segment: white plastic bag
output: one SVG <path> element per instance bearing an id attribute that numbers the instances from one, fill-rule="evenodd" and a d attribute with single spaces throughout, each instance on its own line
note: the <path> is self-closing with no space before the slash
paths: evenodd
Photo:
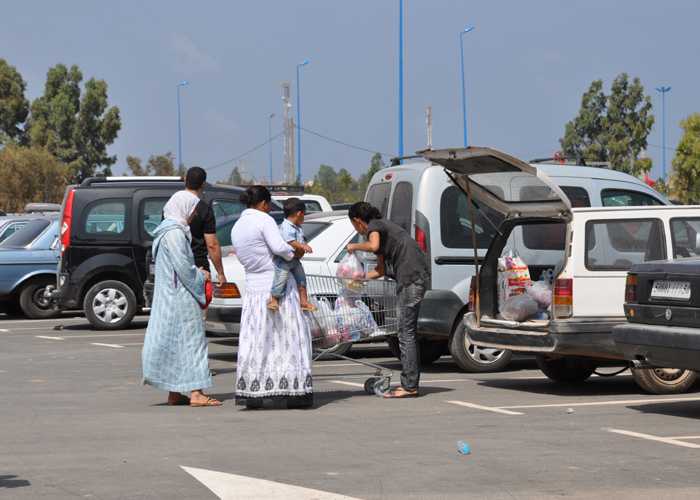
<path id="1" fill-rule="evenodd" d="M 539 309 L 546 309 L 551 304 L 552 298 L 552 287 L 548 281 L 536 281 L 538 282 L 531 281 L 526 289 L 527 293 L 531 295 L 537 303 Z"/>
<path id="2" fill-rule="evenodd" d="M 532 295 L 526 293 L 524 294 L 512 296 L 507 299 L 503 306 L 499 308 L 500 312 L 504 319 L 511 321 L 523 321 L 530 316 L 537 313 L 538 309 L 538 306 Z"/>
<path id="3" fill-rule="evenodd" d="M 360 280 L 365 277 L 364 264 L 355 253 L 347 253 L 340 262 L 336 274 L 342 286 L 347 289 L 357 292 L 361 291 L 364 287 L 364 283 Z"/>
<path id="4" fill-rule="evenodd" d="M 527 284 L 530 279 L 529 269 L 524 261 L 519 255 L 517 249 L 512 249 L 505 255 L 498 259 L 498 278 L 497 283 L 499 308 L 504 305 L 508 298 L 514 295 L 525 293 Z"/>

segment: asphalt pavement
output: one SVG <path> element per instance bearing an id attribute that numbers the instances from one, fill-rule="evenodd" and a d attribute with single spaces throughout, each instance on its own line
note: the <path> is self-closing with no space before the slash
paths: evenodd
<path id="1" fill-rule="evenodd" d="M 700 498 L 700 385 L 679 396 L 647 395 L 627 373 L 609 378 L 595 376 L 580 385 L 557 384 L 544 377 L 531 358 L 516 356 L 504 372 L 489 374 L 464 373 L 446 356 L 423 369 L 420 398 L 395 401 L 365 394 L 362 374 L 370 375 L 371 369 L 343 360 L 315 362 L 314 373 L 332 376 L 315 382 L 314 408 L 288 411 L 282 402 L 257 411 L 234 405 L 236 340 L 209 338 L 211 368 L 216 371 L 213 388 L 205 392 L 224 401 L 223 407 L 197 408 L 165 405 L 167 392 L 141 385 L 141 350 L 148 316 L 139 316 L 128 330 L 109 332 L 94 330 L 80 314 L 65 314 L 54 320 L 11 319 L 0 314 L 0 373 L 4 387 L 0 415 L 0 499 L 144 499 L 325 498 L 389 499 L 692 498 Z M 383 344 L 353 347 L 349 355 L 395 370 L 394 386 L 401 368 Z M 463 456 L 456 450 L 458 439 L 468 441 L 472 453 Z M 360 378 L 344 379 L 346 373 L 360 374 Z"/>

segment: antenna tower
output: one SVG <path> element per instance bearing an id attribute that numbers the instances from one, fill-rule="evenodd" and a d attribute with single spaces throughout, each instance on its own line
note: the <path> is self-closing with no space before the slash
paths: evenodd
<path id="1" fill-rule="evenodd" d="M 290 115 L 291 104 L 290 97 L 290 88 L 291 84 L 286 80 L 278 84 L 278 87 L 282 87 L 284 92 L 283 98 L 284 104 L 284 171 L 286 184 L 293 184 L 295 180 L 294 175 L 295 170 L 294 165 L 294 126 L 293 119 Z"/>
<path id="2" fill-rule="evenodd" d="M 428 145 L 428 149 L 432 149 L 432 111 L 431 104 L 428 104 L 427 109 L 427 117 L 426 121 L 427 125 Z"/>

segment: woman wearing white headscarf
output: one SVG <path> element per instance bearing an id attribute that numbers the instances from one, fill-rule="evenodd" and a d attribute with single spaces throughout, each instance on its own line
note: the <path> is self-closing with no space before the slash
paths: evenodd
<path id="1" fill-rule="evenodd" d="M 168 405 L 220 406 L 221 402 L 203 394 L 202 390 L 213 386 L 208 359 L 208 348 L 200 305 L 206 304 L 205 285 L 209 277 L 208 273 L 196 267 L 190 245 L 191 237 L 189 223 L 196 214 L 195 208 L 200 200 L 195 194 L 185 191 L 180 191 L 172 196 L 164 208 L 164 221 L 156 228 L 152 251 L 156 264 L 154 299 L 142 353 L 143 375 L 143 384 L 169 391 Z M 189 399 L 181 391 L 192 391 Z"/>

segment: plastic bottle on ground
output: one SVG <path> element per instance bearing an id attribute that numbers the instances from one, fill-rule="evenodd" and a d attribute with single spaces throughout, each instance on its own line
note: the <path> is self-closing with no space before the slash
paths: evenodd
<path id="1" fill-rule="evenodd" d="M 465 441 L 461 440 L 457 443 L 458 452 L 465 455 L 470 454 L 470 450 L 469 446 Z"/>

